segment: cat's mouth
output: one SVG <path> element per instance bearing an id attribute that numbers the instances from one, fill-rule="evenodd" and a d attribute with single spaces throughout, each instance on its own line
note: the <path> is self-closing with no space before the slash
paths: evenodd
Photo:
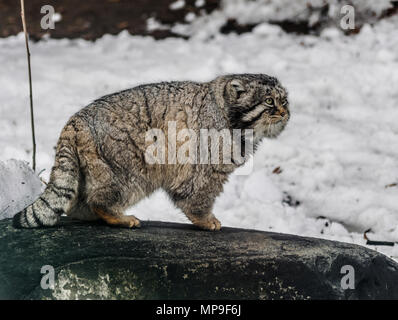
<path id="1" fill-rule="evenodd" d="M 266 122 L 254 127 L 254 133 L 255 141 L 258 141 L 265 137 L 268 138 L 275 138 L 279 136 L 286 126 L 288 121 L 290 117 L 289 114 L 285 114 L 282 118 L 282 116 L 276 117 L 276 116 Z"/>
<path id="2" fill-rule="evenodd" d="M 274 124 L 282 124 L 286 125 L 288 121 L 290 118 L 291 117 L 287 114 L 285 115 L 282 117 L 281 117 L 278 119 L 277 120 Z"/>
<path id="3" fill-rule="evenodd" d="M 269 125 L 265 128 L 265 136 L 269 138 L 275 138 L 280 135 L 281 131 L 282 132 L 286 125 L 288 119 L 282 118 L 278 120 Z"/>
<path id="4" fill-rule="evenodd" d="M 272 123 L 272 125 L 276 126 L 286 124 L 288 120 L 288 118 L 286 117 L 282 117 L 278 119 L 275 119 Z"/>

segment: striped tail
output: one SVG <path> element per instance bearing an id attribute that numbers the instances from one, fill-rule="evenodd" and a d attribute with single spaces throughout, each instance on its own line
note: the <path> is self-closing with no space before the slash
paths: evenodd
<path id="1" fill-rule="evenodd" d="M 78 193 L 79 177 L 79 163 L 76 154 L 73 149 L 69 144 L 69 139 L 61 139 L 58 144 L 56 157 L 54 166 L 51 173 L 50 181 L 42 195 L 32 204 L 14 216 L 12 225 L 16 228 L 35 228 L 45 226 L 53 226 L 57 224 L 61 215 L 69 211 L 76 202 Z"/>

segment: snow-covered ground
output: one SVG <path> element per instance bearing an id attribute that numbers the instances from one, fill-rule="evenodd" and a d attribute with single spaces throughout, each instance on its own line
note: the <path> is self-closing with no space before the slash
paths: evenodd
<path id="1" fill-rule="evenodd" d="M 230 19 L 235 20 L 240 24 L 251 24 L 288 21 L 292 22 L 301 23 L 305 22 L 310 27 L 320 23 L 321 29 L 328 26 L 335 26 L 339 27 L 342 17 L 347 13 L 345 5 L 349 5 L 355 12 L 355 26 L 359 27 L 366 23 L 375 23 L 384 12 L 393 6 L 391 0 L 293 0 L 220 0 L 221 5 L 219 9 L 214 11 L 208 15 L 202 15 L 196 16 L 190 12 L 185 16 L 185 21 L 190 23 L 178 23 L 170 27 L 174 33 L 205 38 L 217 32 Z M 162 29 L 169 27 L 158 23 L 155 23 L 156 19 L 150 19 L 148 26 L 152 29 Z M 180 6 L 185 6 L 185 0 L 177 0 Z M 204 1 L 196 1 L 198 8 L 202 7 L 199 2 L 203 3 Z"/>
<path id="2" fill-rule="evenodd" d="M 276 26 L 261 24 L 251 33 L 239 35 L 216 35 L 211 38 L 193 37 L 189 40 L 171 39 L 156 41 L 148 37 L 136 37 L 123 33 L 117 36 L 105 36 L 94 43 L 81 40 L 49 40 L 31 44 L 38 159 L 38 172 L 45 169 L 41 177 L 48 179 L 54 156 L 54 147 L 62 127 L 72 114 L 99 96 L 143 83 L 165 80 L 190 80 L 205 81 L 226 73 L 264 73 L 277 76 L 289 91 L 292 117 L 288 127 L 277 140 L 264 140 L 255 156 L 254 171 L 248 176 L 233 175 L 213 211 L 225 226 L 252 228 L 339 240 L 364 245 L 363 232 L 371 227 L 369 238 L 383 240 L 398 241 L 398 187 L 390 184 L 398 183 L 398 16 L 380 21 L 374 28 L 366 24 L 358 35 L 346 37 L 337 29 L 325 29 L 320 37 L 288 35 Z M 0 40 L 0 160 L 15 159 L 31 161 L 31 145 L 28 84 L 24 41 L 21 35 Z M 161 191 L 129 210 L 141 219 L 186 222 L 185 216 L 175 208 Z M 398 259 L 398 247 L 371 247 Z M 283 202 L 285 192 L 301 203 L 295 208 Z M 0 206 L 7 207 L 5 196 L 0 194 Z M 276 167 L 281 167 L 281 174 L 272 173 Z M 10 183 L 7 178 L 1 184 Z"/>
<path id="3" fill-rule="evenodd" d="M 45 186 L 42 182 L 37 174 L 29 167 L 27 162 L 13 159 L 2 162 L 0 160 L 0 220 L 6 218 L 12 217 L 16 213 L 22 210 L 39 197 Z"/>

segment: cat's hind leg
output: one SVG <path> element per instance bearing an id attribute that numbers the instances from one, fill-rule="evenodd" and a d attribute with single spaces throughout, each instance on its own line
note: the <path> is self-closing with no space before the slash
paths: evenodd
<path id="1" fill-rule="evenodd" d="M 140 222 L 135 216 L 124 216 L 124 210 L 130 205 L 131 189 L 128 172 L 124 172 L 122 168 L 118 166 L 118 172 L 116 175 L 115 171 L 108 162 L 103 160 L 95 143 L 86 143 L 84 148 L 81 149 L 81 160 L 82 174 L 84 185 L 82 192 L 82 196 L 83 200 L 94 216 L 95 216 L 112 226 L 131 228 L 140 226 Z"/>
<path id="2" fill-rule="evenodd" d="M 93 214 L 107 223 L 112 226 L 131 228 L 140 226 L 140 222 L 135 216 L 124 216 L 124 210 L 130 205 L 131 191 L 127 180 L 115 174 L 112 169 L 93 152 L 87 156 L 91 156 L 91 161 L 85 161 L 91 165 L 84 165 L 83 173 L 85 184 L 83 192 L 86 204 Z"/>
<path id="3" fill-rule="evenodd" d="M 179 191 L 168 192 L 176 206 L 180 208 L 191 222 L 198 227 L 205 230 L 217 231 L 221 229 L 221 224 L 219 220 L 213 215 L 212 210 L 213 205 L 215 201 L 215 197 L 218 193 L 213 194 L 205 189 L 188 194 L 185 192 L 177 192 Z"/>
<path id="4" fill-rule="evenodd" d="M 92 209 L 94 213 L 108 224 L 113 226 L 120 227 L 132 228 L 141 226 L 140 221 L 139 219 L 132 215 L 128 216 L 115 214 L 114 212 L 107 210 L 101 209 L 103 208 L 93 206 Z"/>
<path id="5" fill-rule="evenodd" d="M 140 227 L 140 221 L 134 216 L 124 216 L 124 210 L 127 205 L 127 194 L 123 194 L 123 192 L 117 185 L 111 184 L 106 184 L 106 185 L 91 191 L 87 198 L 88 205 L 93 213 L 108 224 L 112 226 L 131 228 L 136 227 Z"/>
<path id="6" fill-rule="evenodd" d="M 125 216 L 122 214 L 115 213 L 115 210 L 102 209 L 101 207 L 93 205 L 90 208 L 85 202 L 81 201 L 74 206 L 67 214 L 71 218 L 85 221 L 89 221 L 102 220 L 111 225 L 116 226 L 132 228 L 133 227 L 139 227 L 140 223 L 138 219 L 133 216 Z"/>
<path id="7" fill-rule="evenodd" d="M 70 218 L 79 220 L 88 221 L 93 221 L 101 219 L 98 215 L 93 212 L 87 204 L 86 201 L 82 200 L 79 199 L 79 200 L 76 204 L 67 214 Z"/>

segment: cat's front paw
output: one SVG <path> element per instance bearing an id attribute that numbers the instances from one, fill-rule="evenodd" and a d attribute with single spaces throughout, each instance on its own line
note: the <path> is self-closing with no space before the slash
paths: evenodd
<path id="1" fill-rule="evenodd" d="M 209 215 L 209 216 L 203 218 L 199 220 L 200 219 L 195 219 L 193 222 L 193 224 L 204 230 L 217 231 L 221 229 L 221 224 L 219 220 L 213 215 Z"/>

